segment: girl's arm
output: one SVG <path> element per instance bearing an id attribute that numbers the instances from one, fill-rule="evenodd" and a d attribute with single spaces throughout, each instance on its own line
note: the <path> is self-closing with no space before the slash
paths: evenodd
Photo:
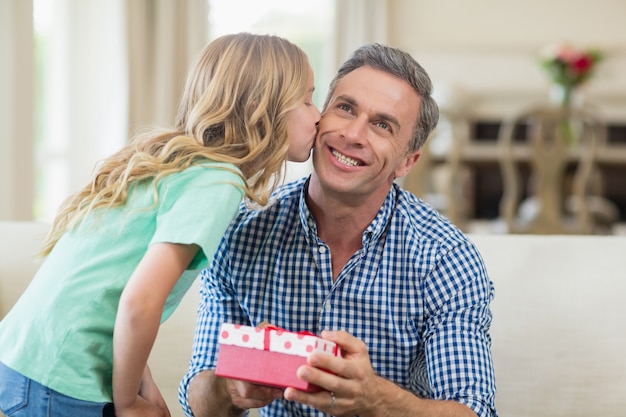
<path id="1" fill-rule="evenodd" d="M 139 392 L 139 396 L 143 399 L 156 406 L 164 410 L 168 410 L 167 404 L 153 378 L 150 370 L 148 365 L 145 366 L 142 378 L 141 384 Z"/>
<path id="2" fill-rule="evenodd" d="M 166 243 L 158 243 L 150 246 L 148 250 L 135 270 L 121 295 L 114 332 L 113 347 L 113 397 L 116 416 L 121 417 L 139 415 L 169 416 L 169 412 L 139 396 L 141 382 L 148 358 L 157 334 L 164 305 L 168 295 L 179 278 L 198 251 L 198 246 Z"/>

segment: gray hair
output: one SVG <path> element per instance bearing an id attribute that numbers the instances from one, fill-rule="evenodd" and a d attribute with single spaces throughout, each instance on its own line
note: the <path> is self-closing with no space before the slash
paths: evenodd
<path id="1" fill-rule="evenodd" d="M 325 110 L 339 81 L 347 74 L 363 66 L 368 66 L 391 74 L 407 82 L 416 92 L 420 96 L 421 101 L 412 139 L 409 145 L 408 152 L 415 152 L 423 146 L 432 130 L 436 127 L 439 117 L 439 109 L 432 95 L 433 86 L 430 77 L 421 65 L 409 54 L 402 50 L 385 45 L 376 43 L 365 45 L 355 50 L 348 60 L 343 63 L 331 83 L 324 106 Z"/>

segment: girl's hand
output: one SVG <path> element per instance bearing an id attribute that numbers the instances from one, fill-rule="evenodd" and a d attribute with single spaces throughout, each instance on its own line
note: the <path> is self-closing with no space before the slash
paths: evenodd
<path id="1" fill-rule="evenodd" d="M 168 408 L 164 409 L 146 400 L 142 396 L 138 395 L 135 402 L 127 408 L 120 409 L 115 405 L 115 413 L 116 417 L 171 417 Z"/>
<path id="2" fill-rule="evenodd" d="M 151 374 L 150 368 L 146 365 L 145 367 L 139 392 L 139 396 L 163 410 L 165 411 L 165 416 L 170 417 L 170 413 L 165 400 L 162 395 Z"/>

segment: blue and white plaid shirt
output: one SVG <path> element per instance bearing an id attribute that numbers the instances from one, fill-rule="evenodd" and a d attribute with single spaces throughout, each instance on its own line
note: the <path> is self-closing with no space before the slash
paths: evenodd
<path id="1" fill-rule="evenodd" d="M 192 415 L 186 400 L 189 380 L 202 370 L 215 369 L 218 349 L 218 329 L 222 322 L 256 325 L 264 321 L 292 331 L 308 331 L 318 334 L 323 330 L 345 330 L 365 342 L 376 373 L 421 397 L 436 399 L 452 399 L 467 405 L 481 417 L 495 415 L 495 384 L 488 332 L 492 317 L 489 307 L 494 291 L 477 249 L 464 235 L 431 207 L 407 192 L 394 185 L 374 220 L 362 235 L 362 246 L 349 260 L 333 284 L 330 249 L 318 236 L 315 221 L 305 203 L 306 181 L 302 180 L 283 186 L 271 207 L 260 210 L 242 210 L 230 227 L 220 245 L 209 268 L 202 272 L 199 317 L 189 369 L 181 383 L 180 400 L 187 415 Z M 260 410 L 260 415 L 269 417 L 302 416 L 322 416 L 326 414 L 309 407 L 283 400 L 278 400 Z"/>

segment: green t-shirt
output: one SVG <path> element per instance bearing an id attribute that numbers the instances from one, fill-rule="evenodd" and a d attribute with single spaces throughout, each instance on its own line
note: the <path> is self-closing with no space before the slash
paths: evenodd
<path id="1" fill-rule="evenodd" d="M 64 234 L 41 266 L 31 283 L 14 307 L 0 323 L 0 362 L 36 381 L 66 395 L 86 401 L 107 402 L 112 399 L 112 346 L 114 325 L 120 296 L 132 273 L 151 244 L 161 242 L 199 245 L 201 249 L 168 297 L 162 319 L 169 317 L 208 260 L 212 257 L 223 234 L 235 215 L 243 197 L 243 190 L 235 185 L 244 183 L 236 173 L 215 166 L 235 167 L 228 164 L 206 163 L 162 178 L 158 184 L 158 203 L 154 204 L 154 186 L 148 183 L 135 185 L 130 188 L 127 203 L 122 207 L 110 210 L 102 210 L 79 227 Z"/>

